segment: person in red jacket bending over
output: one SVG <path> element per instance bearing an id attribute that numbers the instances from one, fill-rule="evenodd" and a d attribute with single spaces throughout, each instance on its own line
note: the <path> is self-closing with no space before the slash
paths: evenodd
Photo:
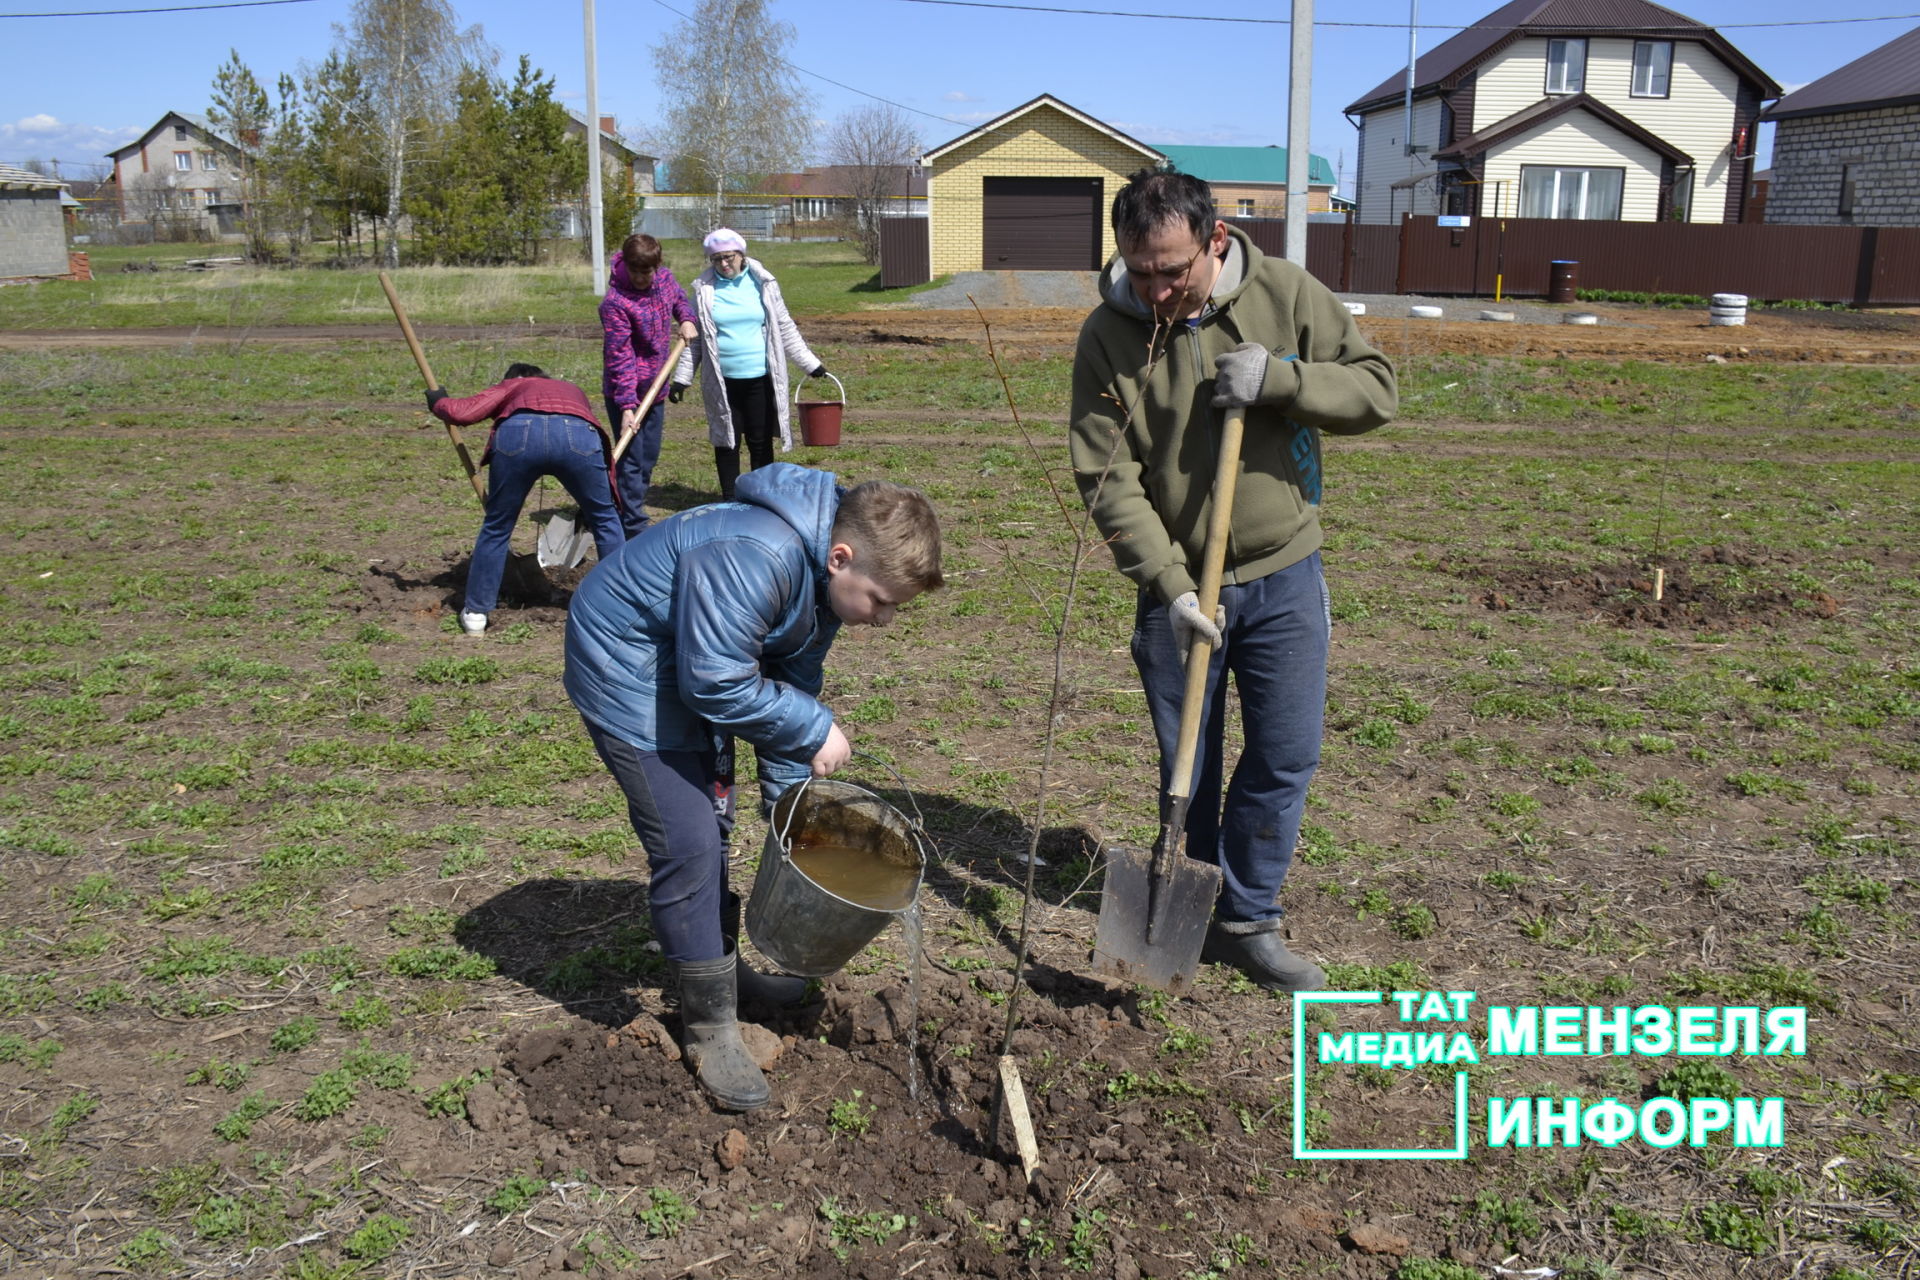
<path id="1" fill-rule="evenodd" d="M 626 540 L 610 479 L 611 442 L 581 389 L 528 363 L 511 363 L 500 383 L 471 397 L 454 399 L 442 388 L 427 391 L 428 409 L 443 421 L 468 426 L 490 418 L 495 422 L 480 463 L 489 466 L 490 481 L 484 516 L 471 559 L 460 620 L 466 634 L 482 634 L 497 602 L 512 531 L 527 495 L 539 476 L 554 476 L 574 500 L 593 533 L 599 560 L 606 561 Z"/>

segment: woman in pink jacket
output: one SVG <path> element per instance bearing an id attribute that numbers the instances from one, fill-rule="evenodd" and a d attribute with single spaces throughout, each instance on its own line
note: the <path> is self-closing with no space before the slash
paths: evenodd
<path id="1" fill-rule="evenodd" d="M 663 266 L 660 244 L 652 235 L 630 235 L 612 261 L 608 292 L 599 309 L 604 341 L 603 391 L 608 418 L 617 438 L 634 424 L 638 403 L 665 363 L 677 323 L 679 335 L 690 342 L 698 336 L 692 305 L 670 270 Z M 661 448 L 665 404 L 658 397 L 617 465 L 615 477 L 626 535 L 630 538 L 648 523 L 644 503 Z"/>

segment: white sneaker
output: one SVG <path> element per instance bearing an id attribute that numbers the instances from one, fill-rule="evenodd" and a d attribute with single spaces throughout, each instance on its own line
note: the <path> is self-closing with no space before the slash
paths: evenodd
<path id="1" fill-rule="evenodd" d="M 460 625 L 465 633 L 471 635 L 478 635 L 485 632 L 488 622 L 488 615 L 483 613 L 464 611 L 460 615 Z"/>

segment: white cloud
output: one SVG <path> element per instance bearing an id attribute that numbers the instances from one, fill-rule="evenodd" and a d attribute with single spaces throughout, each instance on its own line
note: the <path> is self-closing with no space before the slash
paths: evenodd
<path id="1" fill-rule="evenodd" d="M 960 90 L 954 90 L 943 95 L 942 100 L 947 102 L 962 103 L 971 103 L 984 101 L 984 99 Z"/>
<path id="2" fill-rule="evenodd" d="M 969 125 L 981 123 L 995 118 L 1003 113 L 995 111 L 975 111 L 971 112 L 949 112 L 943 113 L 945 118 L 956 123 Z"/>
<path id="3" fill-rule="evenodd" d="M 60 160 L 64 172 L 77 172 L 80 168 L 107 165 L 106 153 L 137 139 L 147 126 L 106 126 L 64 122 L 47 113 L 36 113 L 11 122 L 0 122 L 0 161 L 18 164 L 25 159 Z"/>

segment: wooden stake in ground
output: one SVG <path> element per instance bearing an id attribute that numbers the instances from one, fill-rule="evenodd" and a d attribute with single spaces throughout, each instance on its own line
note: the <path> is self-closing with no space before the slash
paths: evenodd
<path id="1" fill-rule="evenodd" d="M 1664 568 L 1656 567 L 1654 571 L 1653 590 L 1652 594 L 1655 602 L 1662 601 L 1664 593 Z"/>
<path id="2" fill-rule="evenodd" d="M 1025 1180 L 1030 1185 L 1039 1164 L 1037 1141 L 1016 1060 L 1012 1054 L 1006 1054 L 998 1059 L 1000 1081 L 1014 1132 Z"/>

